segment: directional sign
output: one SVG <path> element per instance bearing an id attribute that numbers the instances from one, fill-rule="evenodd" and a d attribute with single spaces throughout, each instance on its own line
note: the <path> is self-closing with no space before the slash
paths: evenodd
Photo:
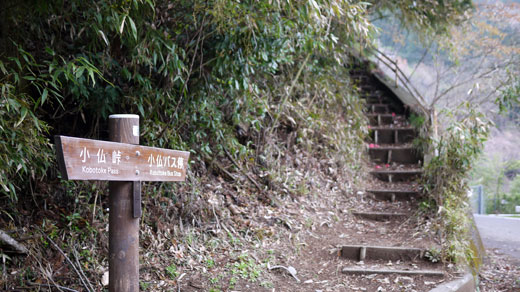
<path id="1" fill-rule="evenodd" d="M 120 181 L 184 181 L 189 157 L 189 152 L 142 146 L 130 144 L 61 136 L 56 136 L 55 140 L 60 170 L 64 178 L 70 180 L 97 180 Z"/>

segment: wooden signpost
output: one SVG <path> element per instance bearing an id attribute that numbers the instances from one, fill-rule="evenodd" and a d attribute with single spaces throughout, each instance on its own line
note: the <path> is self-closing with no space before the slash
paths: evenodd
<path id="1" fill-rule="evenodd" d="M 61 173 L 65 179 L 74 180 L 97 180 L 120 181 L 183 181 L 185 178 L 185 167 L 189 154 L 188 152 L 163 149 L 120 143 L 60 136 L 56 136 L 56 145 L 65 160 L 60 162 Z"/>
<path id="2" fill-rule="evenodd" d="M 70 180 L 109 180 L 109 292 L 132 291 L 139 291 L 139 218 L 141 214 L 141 204 L 140 181 L 185 181 L 189 152 L 139 146 L 139 116 L 126 115 L 110 115 L 109 120 L 109 137 L 112 142 L 60 136 L 55 136 L 55 141 L 59 165 L 63 178 Z"/>

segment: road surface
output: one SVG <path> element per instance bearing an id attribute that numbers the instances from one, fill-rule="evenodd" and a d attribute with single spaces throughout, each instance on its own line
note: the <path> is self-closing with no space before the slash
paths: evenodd
<path id="1" fill-rule="evenodd" d="M 488 215 L 482 215 L 474 214 L 475 221 L 485 247 L 486 248 L 498 249 L 502 253 L 511 256 L 512 261 L 520 264 L 520 218 L 511 218 Z"/>

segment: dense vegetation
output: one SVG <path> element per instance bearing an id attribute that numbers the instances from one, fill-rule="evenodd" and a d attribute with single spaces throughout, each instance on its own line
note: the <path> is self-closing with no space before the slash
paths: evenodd
<path id="1" fill-rule="evenodd" d="M 143 144 L 193 151 L 194 170 L 201 176 L 205 168 L 213 168 L 218 159 L 229 155 L 245 164 L 271 163 L 269 149 L 264 149 L 265 142 L 279 131 L 299 130 L 298 137 L 315 138 L 326 144 L 343 145 L 334 137 L 322 136 L 320 128 L 328 125 L 312 122 L 326 118 L 328 108 L 341 104 L 348 113 L 349 85 L 344 65 L 349 48 L 363 49 L 370 41 L 372 28 L 365 18 L 367 4 L 335 1 L 318 4 L 314 2 L 216 1 L 116 1 L 112 2 L 58 1 L 50 3 L 7 1 L 4 12 L 1 64 L 2 110 L 2 193 L 15 203 L 20 194 L 31 193 L 26 178 L 31 175 L 34 181 L 42 180 L 52 164 L 53 156 L 48 137 L 52 134 L 66 134 L 85 137 L 106 138 L 106 117 L 112 113 L 136 113 L 141 116 Z M 360 118 L 353 115 L 351 121 L 354 129 L 361 129 Z"/>
<path id="2" fill-rule="evenodd" d="M 348 88 L 352 88 L 346 74 L 351 50 L 361 52 L 372 44 L 374 29 L 368 19 L 368 8 L 374 14 L 384 11 L 405 15 L 403 25 L 423 24 L 415 27 L 429 33 L 441 33 L 470 7 L 469 1 L 444 2 L 417 5 L 415 1 L 377 1 L 377 6 L 366 2 L 332 1 L 281 1 L 209 1 L 135 1 L 97 2 L 73 1 L 34 2 L 4 1 L 1 20 L 0 62 L 2 158 L 0 162 L 0 188 L 5 203 L 14 203 L 22 196 L 45 195 L 52 190 L 45 185 L 55 177 L 53 153 L 49 137 L 56 134 L 98 138 L 106 138 L 106 118 L 111 113 L 137 113 L 142 117 L 142 144 L 193 151 L 193 171 L 200 176 L 210 169 L 223 168 L 217 161 L 224 158 L 238 160 L 246 170 L 269 169 L 275 154 L 266 142 L 280 134 L 295 131 L 299 141 L 318 141 L 346 155 L 341 161 L 349 161 L 350 145 L 359 146 L 364 132 L 361 119 Z M 330 109 L 344 110 L 349 126 L 337 131 Z M 335 135 L 352 135 L 354 143 L 343 143 Z M 324 134 L 333 127 L 333 135 Z"/>
<path id="3" fill-rule="evenodd" d="M 518 1 L 483 1 L 475 1 L 475 6 L 470 19 L 458 26 L 447 28 L 451 37 L 443 38 L 426 38 L 413 30 L 413 26 L 402 25 L 402 18 L 391 14 L 383 14 L 373 23 L 381 29 L 380 50 L 395 59 L 400 68 L 426 101 L 429 112 L 426 116 L 437 117 L 424 124 L 430 130 L 425 134 L 426 142 L 423 146 L 431 158 L 426 165 L 425 189 L 432 201 L 423 203 L 423 207 L 436 213 L 431 217 L 437 217 L 440 237 L 445 247 L 443 257 L 459 260 L 468 259 L 471 263 L 473 255 L 469 246 L 468 222 L 466 214 L 471 211 L 468 204 L 468 194 L 471 186 L 483 184 L 486 197 L 486 208 L 489 213 L 501 212 L 512 213 L 520 198 L 515 177 L 518 168 L 517 141 L 513 137 L 518 135 L 518 73 L 520 68 L 519 47 L 517 37 L 520 28 L 518 20 Z M 485 142 L 490 133 L 491 140 L 485 149 Z M 510 136 L 497 134 L 504 130 Z"/>
<path id="4" fill-rule="evenodd" d="M 475 189 L 480 186 L 482 188 L 484 203 L 483 201 L 485 214 L 512 214 L 516 213 L 516 206 L 520 206 L 520 175 L 519 177 L 520 161 L 515 157 L 508 157 L 507 153 L 500 153 L 495 151 L 481 157 L 472 172 L 472 178 L 471 182 Z M 476 207 L 478 198 L 477 195 L 477 190 L 475 190 L 475 197 L 472 198 Z"/>
<path id="5" fill-rule="evenodd" d="M 425 142 L 430 151 L 431 159 L 425 164 L 425 174 L 423 178 L 424 190 L 430 200 L 422 202 L 422 207 L 429 212 L 434 212 L 433 217 L 443 248 L 441 255 L 445 259 L 456 262 L 463 262 L 470 263 L 474 268 L 478 255 L 473 247 L 476 243 L 472 242 L 470 227 L 473 223 L 468 215 L 472 212 L 471 207 L 468 203 L 469 181 L 469 176 L 476 160 L 483 150 L 484 143 L 488 138 L 491 122 L 481 113 L 477 111 L 468 104 L 464 104 L 454 110 L 445 112 L 448 122 L 445 122 L 445 127 L 438 136 L 430 136 Z"/>
<path id="6" fill-rule="evenodd" d="M 102 245 L 104 239 L 92 225 L 94 220 L 107 218 L 103 208 L 96 207 L 105 191 L 105 184 L 61 181 L 57 173 L 51 137 L 56 134 L 103 139 L 107 138 L 107 116 L 113 113 L 135 113 L 141 116 L 141 144 L 192 151 L 187 183 L 180 184 L 147 184 L 144 191 L 152 197 L 166 197 L 175 203 L 175 213 L 158 215 L 194 223 L 219 214 L 207 206 L 206 183 L 213 177 L 233 183 L 236 190 L 248 200 L 259 200 L 272 205 L 277 195 L 306 193 L 306 184 L 291 181 L 290 172 L 284 172 L 284 153 L 299 150 L 306 151 L 307 158 L 328 159 L 333 167 L 352 177 L 357 176 L 364 138 L 367 130 L 361 103 L 348 74 L 356 54 L 366 54 L 374 44 L 375 30 L 370 19 L 379 15 L 397 14 L 405 27 L 419 32 L 425 38 L 443 36 L 449 26 L 462 20 L 471 6 L 470 1 L 325 1 L 233 1 L 227 0 L 197 1 L 158 1 L 144 0 L 122 1 L 23 1 L 3 0 L 0 15 L 0 201 L 5 208 L 1 209 L 0 224 L 19 226 L 35 224 L 52 239 L 67 238 L 69 247 L 76 240 Z M 21 280 L 33 278 L 35 270 L 19 275 Z M 447 153 L 455 148 L 440 143 L 438 147 Z M 48 246 L 49 242 L 41 236 L 41 246 Z M 89 262 L 98 260 L 85 252 Z M 144 218 L 151 225 L 155 224 L 151 218 Z M 456 143 L 452 138 L 444 143 Z"/>

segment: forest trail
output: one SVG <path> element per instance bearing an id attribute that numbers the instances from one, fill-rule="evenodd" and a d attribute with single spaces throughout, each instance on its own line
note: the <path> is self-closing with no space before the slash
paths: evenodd
<path id="1" fill-rule="evenodd" d="M 342 272 L 347 275 L 361 275 L 383 279 L 390 281 L 390 286 L 408 289 L 428 290 L 427 283 L 443 281 L 445 276 L 443 265 L 439 261 L 440 246 L 436 244 L 433 238 L 425 235 L 417 236 L 411 232 L 418 231 L 412 227 L 417 214 L 420 190 L 416 181 L 422 174 L 423 154 L 413 146 L 413 141 L 418 135 L 409 120 L 413 115 L 406 106 L 387 88 L 370 73 L 362 69 L 352 71 L 352 76 L 360 88 L 360 96 L 365 99 L 366 111 L 370 127 L 370 137 L 368 143 L 369 164 L 371 179 L 365 192 L 361 192 L 361 202 L 352 213 L 360 223 L 371 227 L 366 230 L 364 237 L 341 247 L 340 256 L 346 260 Z M 374 289 L 385 288 L 375 281 L 376 285 L 372 284 Z"/>
<path id="2" fill-rule="evenodd" d="M 292 231 L 286 240 L 278 240 L 275 244 L 266 246 L 274 251 L 270 259 L 271 266 L 277 265 L 285 267 L 271 270 L 270 277 L 272 287 L 255 291 L 428 291 L 453 278 L 453 272 L 440 261 L 440 246 L 427 222 L 418 216 L 418 201 L 421 194 L 417 180 L 422 173 L 423 158 L 421 153 L 413 147 L 412 142 L 417 134 L 409 122 L 410 112 L 394 95 L 368 72 L 363 70 L 354 70 L 352 74 L 360 90 L 360 96 L 366 100 L 366 114 L 370 122 L 370 135 L 367 144 L 368 152 L 366 189 L 347 194 L 340 194 L 325 191 L 321 194 L 285 206 L 287 215 L 297 214 L 305 226 L 297 231 L 293 224 Z M 252 286 L 237 284 L 235 291 L 251 290 Z M 296 250 L 291 248 L 295 241 L 297 246 Z"/>

